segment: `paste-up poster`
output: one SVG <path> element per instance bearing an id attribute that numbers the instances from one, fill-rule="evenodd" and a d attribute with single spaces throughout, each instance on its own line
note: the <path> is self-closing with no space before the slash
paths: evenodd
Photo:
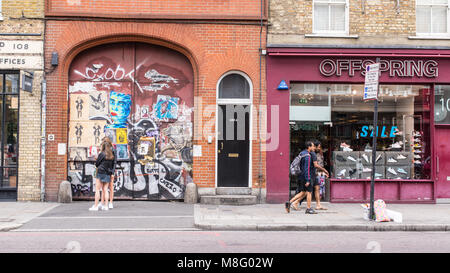
<path id="1" fill-rule="evenodd" d="M 144 165 L 151 162 L 155 157 L 155 142 L 156 142 L 154 137 L 141 137 L 138 143 L 137 151 L 138 155 L 143 156 L 143 159 L 138 160 L 140 164 Z"/>
<path id="2" fill-rule="evenodd" d="M 99 152 L 99 148 L 96 146 L 90 146 L 88 150 L 88 158 L 93 159 L 97 157 Z"/>
<path id="3" fill-rule="evenodd" d="M 128 145 L 124 144 L 117 144 L 116 147 L 117 159 L 120 160 L 125 160 L 129 159 L 128 152 Z"/>
<path id="4" fill-rule="evenodd" d="M 105 131 L 105 137 L 108 137 L 114 145 L 115 143 L 116 145 L 116 129 L 112 128 L 106 128 Z"/>
<path id="5" fill-rule="evenodd" d="M 79 121 L 84 120 L 89 120 L 89 95 L 85 94 L 70 94 L 70 120 L 75 120 Z"/>
<path id="6" fill-rule="evenodd" d="M 90 91 L 88 97 L 89 95 L 88 107 L 89 105 L 89 119 L 93 120 L 102 119 L 108 119 L 108 93 L 103 91 Z"/>
<path id="7" fill-rule="evenodd" d="M 116 135 L 117 139 L 116 143 L 119 144 L 127 144 L 127 129 L 125 128 L 119 128 L 117 129 L 116 130 Z"/>
<path id="8" fill-rule="evenodd" d="M 168 119 L 177 119 L 178 115 L 178 106 L 179 98 L 172 97 L 163 95 L 158 95 L 157 99 L 157 103 L 154 106 L 155 116 L 156 118 L 161 120 Z"/>
<path id="9" fill-rule="evenodd" d="M 101 140 L 104 136 L 104 128 L 106 124 L 106 120 L 94 120 L 90 121 L 71 121 L 69 124 L 69 147 L 83 147 L 98 146 L 101 144 Z"/>

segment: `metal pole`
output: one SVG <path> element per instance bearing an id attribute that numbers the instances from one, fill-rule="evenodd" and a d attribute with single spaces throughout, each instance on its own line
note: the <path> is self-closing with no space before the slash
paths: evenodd
<path id="1" fill-rule="evenodd" d="M 378 101 L 379 85 L 378 83 L 377 90 L 377 98 L 375 99 L 374 106 L 374 112 L 373 131 L 373 135 L 372 156 L 372 172 L 371 179 L 370 200 L 370 212 L 369 219 L 374 220 L 375 220 L 374 205 L 374 195 L 375 175 L 376 157 L 377 143 L 378 127 L 377 129 L 378 117 Z M 380 59 L 378 57 L 375 62 L 380 63 Z M 378 78 L 379 76 L 381 74 L 378 74 Z"/>
<path id="2" fill-rule="evenodd" d="M 378 99 L 375 100 L 374 111 L 373 135 L 372 160 L 372 174 L 371 179 L 370 200 L 370 216 L 369 218 L 373 220 L 375 219 L 374 208 L 374 194 L 375 174 L 376 157 L 377 141 L 377 136 L 378 132 L 377 128 L 378 118 Z"/>

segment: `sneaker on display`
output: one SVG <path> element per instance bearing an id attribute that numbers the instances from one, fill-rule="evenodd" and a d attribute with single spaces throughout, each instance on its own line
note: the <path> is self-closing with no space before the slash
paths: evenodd
<path id="1" fill-rule="evenodd" d="M 352 151 L 354 150 L 348 147 L 343 147 L 343 151 Z"/>
<path id="2" fill-rule="evenodd" d="M 397 170 L 398 172 L 403 174 L 407 174 L 407 172 L 402 168 L 398 168 Z"/>
<path id="3" fill-rule="evenodd" d="M 366 162 L 370 163 L 368 156 L 365 154 L 362 155 L 362 156 L 366 161 Z"/>
<path id="4" fill-rule="evenodd" d="M 413 162 L 415 163 L 413 164 L 422 164 L 422 162 L 417 160 Z"/>
<path id="5" fill-rule="evenodd" d="M 380 153 L 377 157 L 375 162 L 376 162 L 380 161 L 378 160 L 381 159 L 382 155 Z"/>
<path id="6" fill-rule="evenodd" d="M 390 158 L 386 161 L 389 163 L 394 163 L 399 162 L 393 158 Z"/>
<path id="7" fill-rule="evenodd" d="M 416 153 L 421 153 L 423 152 L 419 149 L 413 151 Z"/>
<path id="8" fill-rule="evenodd" d="M 391 148 L 402 148 L 401 144 L 397 143 L 395 143 L 391 145 Z"/>
<path id="9" fill-rule="evenodd" d="M 350 176 L 352 176 L 357 170 L 358 169 L 353 169 L 349 171 Z"/>
<path id="10" fill-rule="evenodd" d="M 388 168 L 388 172 L 389 172 L 394 175 L 397 175 L 397 172 L 392 168 Z"/>
<path id="11" fill-rule="evenodd" d="M 414 142 L 420 142 L 421 140 L 417 138 L 414 138 Z"/>
<path id="12" fill-rule="evenodd" d="M 352 161 L 356 162 L 356 159 L 351 156 L 349 156 L 346 158 Z"/>
<path id="13" fill-rule="evenodd" d="M 415 145 L 414 143 L 414 147 L 417 148 L 421 148 L 422 146 L 421 145 L 416 143 Z"/>
<path id="14" fill-rule="evenodd" d="M 413 156 L 415 157 L 413 158 L 417 159 L 421 159 L 421 156 L 417 154 Z"/>
<path id="15" fill-rule="evenodd" d="M 347 169 L 345 169 L 341 170 L 338 174 L 338 176 L 345 176 L 346 170 Z"/>
<path id="16" fill-rule="evenodd" d="M 370 168 L 365 168 L 364 167 L 363 172 L 370 172 L 373 170 Z"/>
<path id="17" fill-rule="evenodd" d="M 375 173 L 375 177 L 381 177 L 382 175 L 383 174 Z"/>
<path id="18" fill-rule="evenodd" d="M 406 157 L 402 154 L 401 154 L 399 155 L 398 155 L 396 159 L 401 160 L 408 158 Z"/>

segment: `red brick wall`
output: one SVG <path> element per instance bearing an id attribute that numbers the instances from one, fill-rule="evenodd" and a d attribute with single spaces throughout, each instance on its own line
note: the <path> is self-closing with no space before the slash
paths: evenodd
<path id="1" fill-rule="evenodd" d="M 59 52 L 59 64 L 54 71 L 47 76 L 47 134 L 55 134 L 55 141 L 48 143 L 46 154 L 46 186 L 47 200 L 55 201 L 60 182 L 67 178 L 67 155 L 61 156 L 57 155 L 58 143 L 67 143 L 68 123 L 68 103 L 67 99 L 68 77 L 68 69 L 72 60 L 83 50 L 100 44 L 123 41 L 135 41 L 153 43 L 169 47 L 179 51 L 187 56 L 193 65 L 194 71 L 195 89 L 194 93 L 196 97 L 201 97 L 203 108 L 216 105 L 216 87 L 218 79 L 226 72 L 232 70 L 238 70 L 247 74 L 253 83 L 254 105 L 259 104 L 259 94 L 262 94 L 261 106 L 266 104 L 265 91 L 260 92 L 260 68 L 259 64 L 260 28 L 257 24 L 253 25 L 219 24 L 208 23 L 196 24 L 126 22 L 62 21 L 50 19 L 47 23 L 45 48 L 46 56 L 46 69 L 51 69 L 50 61 L 52 52 Z M 196 141 L 195 135 L 199 135 L 199 120 L 194 119 L 194 144 L 202 146 L 202 157 L 194 157 L 194 181 L 201 187 L 215 187 L 215 138 L 212 144 L 208 144 L 206 137 Z M 259 141 L 253 141 L 253 186 L 258 188 L 259 160 Z M 265 90 L 265 62 L 262 58 L 262 90 Z M 202 118 L 203 127 L 213 120 L 215 125 L 215 115 Z M 265 152 L 262 156 L 263 175 L 265 178 Z M 262 37 L 263 48 L 265 48 L 266 34 L 264 27 Z M 257 115 L 253 125 L 257 125 Z M 260 2 L 258 1 L 241 1 L 245 2 Z M 197 104 L 195 110 L 199 113 Z M 211 128 L 212 136 L 215 130 Z M 256 128 L 252 130 L 257 133 Z"/>
<path id="2" fill-rule="evenodd" d="M 138 1 L 132 0 L 47 0 L 46 7 L 46 15 L 75 15 L 82 14 L 86 16 L 106 16 L 140 18 L 213 18 L 259 18 L 261 9 L 261 2 L 265 5 L 266 0 L 188 0 L 169 1 L 165 0 L 140 0 Z"/>

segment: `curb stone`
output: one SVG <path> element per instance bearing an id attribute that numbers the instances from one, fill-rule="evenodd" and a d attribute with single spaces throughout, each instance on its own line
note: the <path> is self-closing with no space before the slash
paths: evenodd
<path id="1" fill-rule="evenodd" d="M 410 224 L 396 225 L 354 225 L 269 225 L 271 224 L 263 225 L 237 225 L 215 224 L 195 224 L 194 226 L 199 229 L 208 230 L 227 231 L 225 230 L 236 231 L 350 231 L 373 232 L 381 232 L 385 231 L 390 232 L 394 231 L 417 232 L 441 232 L 450 231 L 450 225 L 441 225 L 435 224 L 425 225 L 421 224 L 415 225 Z"/>

